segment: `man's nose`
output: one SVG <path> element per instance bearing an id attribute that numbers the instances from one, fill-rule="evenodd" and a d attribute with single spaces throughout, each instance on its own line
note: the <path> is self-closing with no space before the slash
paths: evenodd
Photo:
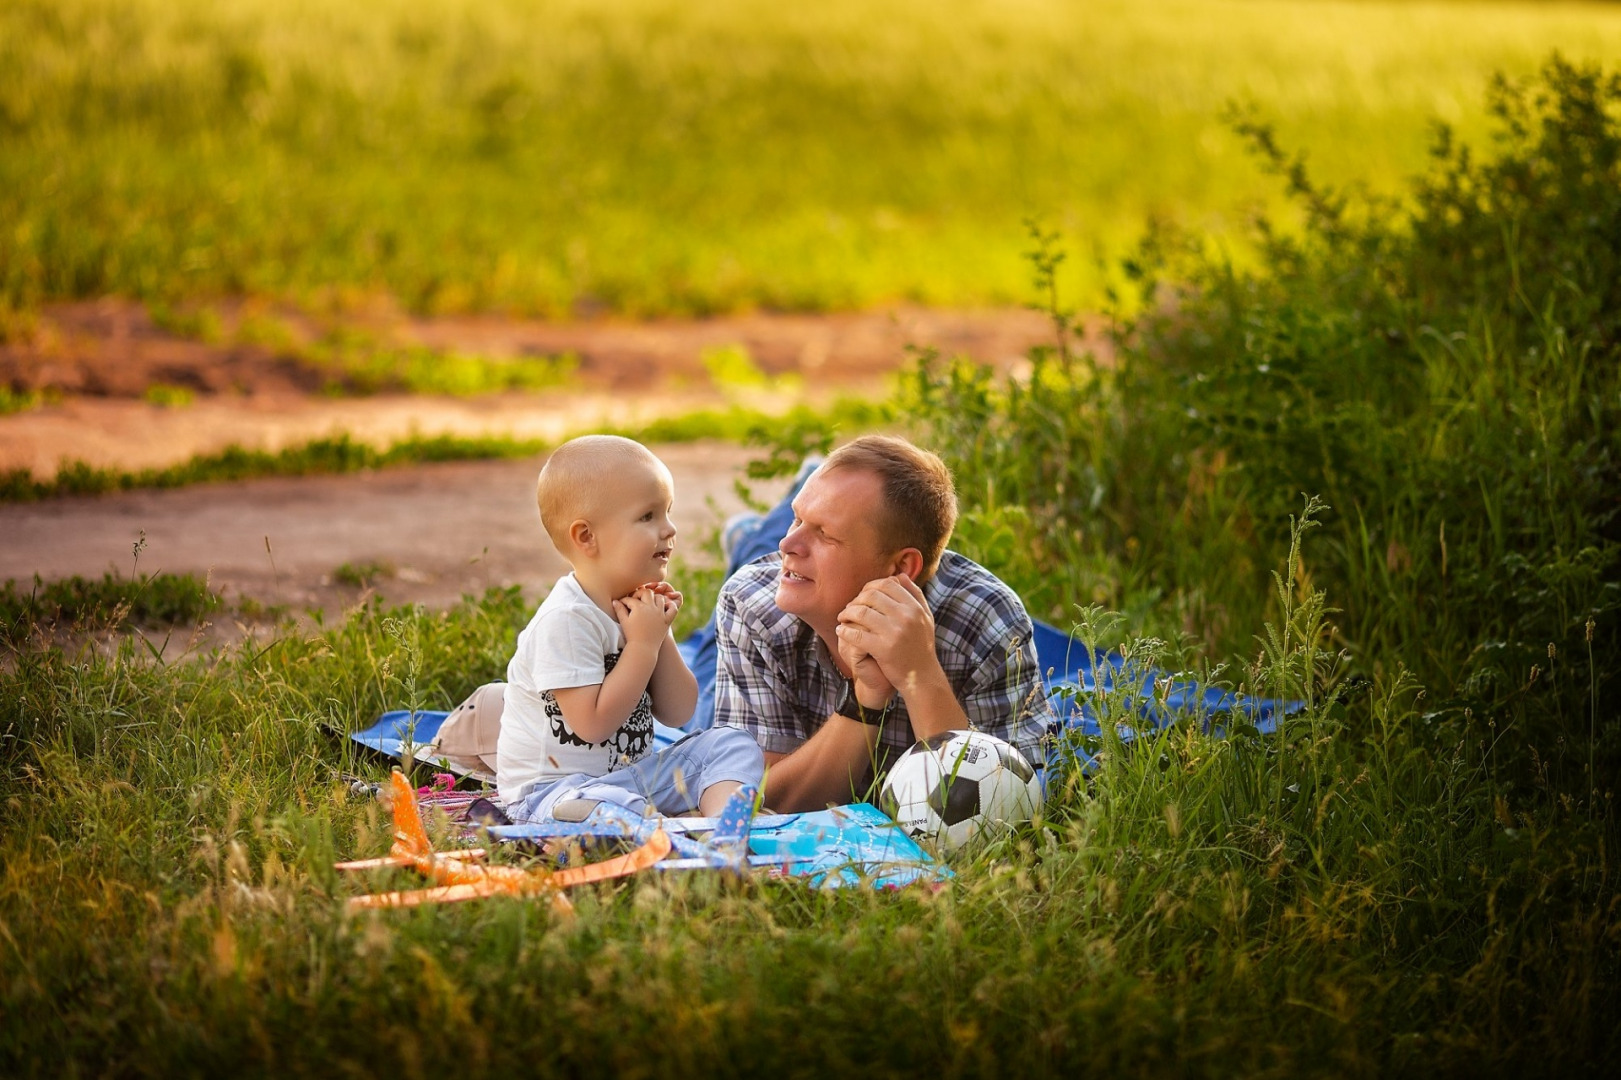
<path id="1" fill-rule="evenodd" d="M 801 542 L 803 531 L 802 527 L 791 527 L 779 542 L 778 548 L 780 554 L 799 554 L 803 548 Z"/>

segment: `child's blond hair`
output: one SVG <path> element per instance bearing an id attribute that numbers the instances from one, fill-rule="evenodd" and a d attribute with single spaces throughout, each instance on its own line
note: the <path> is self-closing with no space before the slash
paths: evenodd
<path id="1" fill-rule="evenodd" d="M 608 492 L 609 485 L 604 480 L 618 467 L 633 463 L 663 467 L 657 456 L 635 440 L 613 435 L 587 435 L 570 440 L 553 452 L 542 467 L 537 481 L 536 500 L 542 524 L 557 550 L 572 562 L 570 528 L 575 521 L 593 516 Z"/>

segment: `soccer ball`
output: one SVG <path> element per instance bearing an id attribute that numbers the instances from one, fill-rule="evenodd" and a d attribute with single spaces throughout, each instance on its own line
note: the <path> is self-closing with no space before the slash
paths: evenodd
<path id="1" fill-rule="evenodd" d="M 881 807 L 914 838 L 932 840 L 948 853 L 984 833 L 1000 830 L 1032 817 L 1042 804 L 1041 784 L 1030 765 L 1017 749 L 999 738 L 977 731 L 952 730 L 919 741 L 898 758 L 891 769 L 880 793 Z"/>

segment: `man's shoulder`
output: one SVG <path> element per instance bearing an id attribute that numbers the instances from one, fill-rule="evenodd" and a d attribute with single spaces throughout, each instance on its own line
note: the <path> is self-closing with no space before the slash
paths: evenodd
<path id="1" fill-rule="evenodd" d="M 980 602 L 1002 605 L 1016 605 L 1022 613 L 1022 602 L 1014 591 L 992 572 L 970 559 L 951 550 L 946 550 L 931 581 L 931 588 L 938 589 L 941 602 L 958 599 L 969 603 Z"/>
<path id="2" fill-rule="evenodd" d="M 964 556 L 949 550 L 943 554 L 939 566 L 926 591 L 939 631 L 969 647 L 985 642 L 987 636 L 1014 635 L 1027 638 L 1031 632 L 1031 621 L 1018 595 L 995 574 Z"/>
<path id="3" fill-rule="evenodd" d="M 758 620 L 782 614 L 775 604 L 776 589 L 780 572 L 781 555 L 771 553 L 744 565 L 734 572 L 721 586 L 720 601 L 725 607 L 743 617 Z"/>

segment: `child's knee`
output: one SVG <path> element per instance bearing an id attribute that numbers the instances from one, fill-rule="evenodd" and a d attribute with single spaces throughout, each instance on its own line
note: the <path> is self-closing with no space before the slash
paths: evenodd
<path id="1" fill-rule="evenodd" d="M 731 766 L 730 770 L 742 782 L 757 782 L 763 773 L 764 763 L 763 755 L 758 745 L 750 735 L 739 729 L 725 727 L 709 729 L 715 737 L 712 753 L 718 759 L 728 762 Z"/>
<path id="2" fill-rule="evenodd" d="M 755 752 L 759 752 L 759 748 L 752 736 L 739 728 L 727 727 L 710 728 L 707 734 L 718 748 L 746 751 L 752 748 Z"/>

